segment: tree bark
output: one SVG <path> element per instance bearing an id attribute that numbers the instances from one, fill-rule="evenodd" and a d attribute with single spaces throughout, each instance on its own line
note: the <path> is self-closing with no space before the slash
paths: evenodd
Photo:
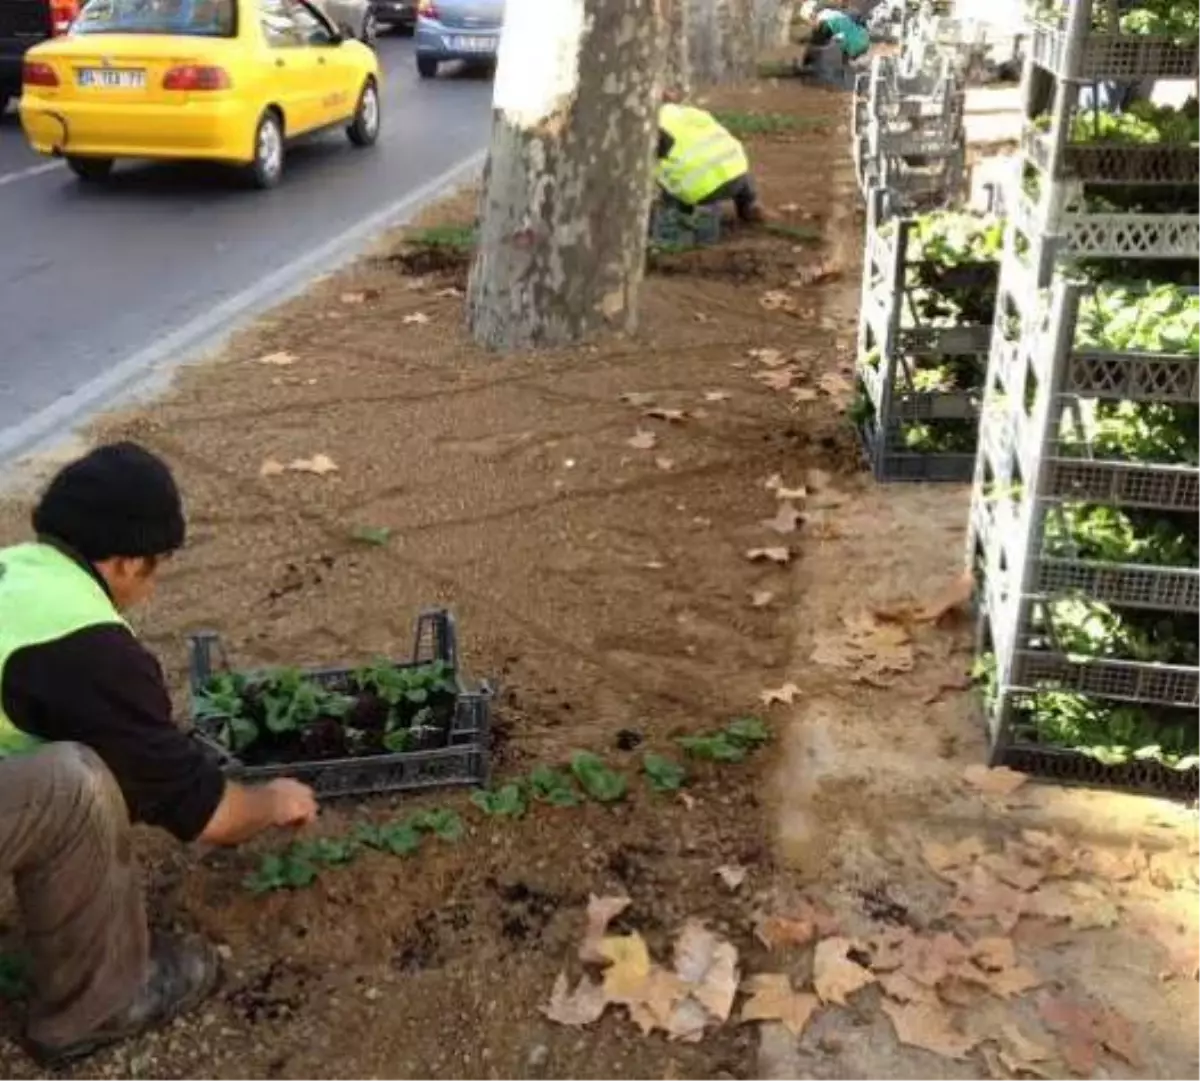
<path id="1" fill-rule="evenodd" d="M 636 325 L 637 297 L 643 274 L 665 38 L 661 0 L 508 0 L 496 76 L 490 153 L 484 179 L 479 243 L 468 284 L 468 326 L 477 342 L 498 349 L 570 344 L 602 331 L 632 331 Z"/>
<path id="2" fill-rule="evenodd" d="M 663 87 L 676 91 L 685 98 L 690 94 L 692 86 L 689 33 L 691 0 L 665 0 L 665 33 L 666 34 Z"/>
<path id="3" fill-rule="evenodd" d="M 689 53 L 692 79 L 698 85 L 708 85 L 746 80 L 754 77 L 756 68 L 754 25 L 751 0 L 689 0 Z"/>
<path id="4" fill-rule="evenodd" d="M 796 0 L 753 0 L 753 11 L 756 47 L 759 52 L 785 46 L 790 43 L 791 27 Z"/>

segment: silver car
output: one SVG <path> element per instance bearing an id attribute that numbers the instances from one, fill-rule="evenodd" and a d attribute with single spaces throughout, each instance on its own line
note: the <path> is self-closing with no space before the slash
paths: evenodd
<path id="1" fill-rule="evenodd" d="M 415 31 L 415 49 L 418 72 L 423 79 L 436 76 L 440 63 L 453 60 L 465 61 L 469 64 L 495 65 L 504 14 L 504 0 L 420 0 Z"/>
<path id="2" fill-rule="evenodd" d="M 379 30 L 373 0 L 313 0 L 331 22 L 348 38 L 353 38 L 373 47 Z"/>

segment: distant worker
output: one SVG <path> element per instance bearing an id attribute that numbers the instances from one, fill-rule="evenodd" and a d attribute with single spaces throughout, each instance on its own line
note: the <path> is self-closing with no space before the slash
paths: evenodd
<path id="1" fill-rule="evenodd" d="M 748 158 L 742 144 L 707 111 L 680 103 L 678 94 L 666 94 L 659 110 L 657 156 L 657 180 L 667 204 L 690 213 L 697 207 L 710 206 L 728 200 L 734 203 L 739 219 L 745 222 L 761 222 L 763 215 L 750 174 Z"/>
<path id="2" fill-rule="evenodd" d="M 801 17 L 814 26 L 810 41 L 811 46 L 819 47 L 836 41 L 846 59 L 854 60 L 866 54 L 870 48 L 870 35 L 863 22 L 846 12 L 832 7 L 822 7 L 817 0 L 806 0 L 801 8 Z"/>

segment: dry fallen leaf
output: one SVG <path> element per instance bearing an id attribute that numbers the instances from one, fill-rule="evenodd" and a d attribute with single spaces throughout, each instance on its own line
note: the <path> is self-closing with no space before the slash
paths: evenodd
<path id="1" fill-rule="evenodd" d="M 662 420 L 674 423 L 681 423 L 687 418 L 687 414 L 684 410 L 671 408 L 657 407 L 653 407 L 645 410 L 643 415 L 650 418 Z"/>
<path id="2" fill-rule="evenodd" d="M 1012 931 L 1029 904 L 1027 895 L 1000 882 L 985 868 L 975 865 L 958 883 L 958 892 L 948 913 L 962 919 L 992 919 L 1006 932 Z"/>
<path id="3" fill-rule="evenodd" d="M 937 623 L 943 620 L 947 615 L 968 605 L 973 597 L 975 584 L 971 571 L 967 570 L 957 577 L 914 614 L 917 621 Z"/>
<path id="4" fill-rule="evenodd" d="M 779 211 L 783 213 L 794 213 L 800 209 L 798 204 L 794 203 L 786 203 L 779 206 Z"/>
<path id="5" fill-rule="evenodd" d="M 736 996 L 739 979 L 737 949 L 730 943 L 706 928 L 700 920 L 688 919 L 675 943 L 674 958 L 675 973 L 689 986 L 689 993 L 720 1023 L 728 1019 Z"/>
<path id="6" fill-rule="evenodd" d="M 1045 996 L 1039 1004 L 1039 1014 L 1049 1027 L 1060 1036 L 1059 1045 L 1065 1063 L 1075 1072 L 1087 1077 L 1095 1075 L 1098 1049 L 1104 1048 L 1135 1068 L 1141 1060 L 1134 1043 L 1132 1028 L 1128 1020 L 1116 1011 L 1085 1000 L 1078 1000 L 1062 994 Z"/>
<path id="7" fill-rule="evenodd" d="M 783 501 L 802 500 L 806 498 L 808 494 L 807 490 L 804 486 L 800 486 L 793 488 L 780 484 L 775 490 L 775 495 L 778 500 Z"/>
<path id="8" fill-rule="evenodd" d="M 765 547 L 746 550 L 746 557 L 753 562 L 768 561 L 782 565 L 786 564 L 790 561 L 791 555 L 790 549 L 786 547 Z"/>
<path id="9" fill-rule="evenodd" d="M 736 891 L 744 882 L 748 874 L 748 868 L 737 864 L 727 864 L 717 868 L 715 873 L 731 891 Z"/>
<path id="10" fill-rule="evenodd" d="M 787 293 L 781 290 L 770 290 L 759 297 L 759 304 L 766 311 L 794 311 L 796 307 L 794 299 Z"/>
<path id="11" fill-rule="evenodd" d="M 783 391 L 789 388 L 796 377 L 796 372 L 790 368 L 782 368 L 784 369 L 766 371 L 755 373 L 753 378 L 776 391 Z"/>
<path id="12" fill-rule="evenodd" d="M 794 702 L 796 695 L 801 693 L 800 688 L 793 682 L 789 681 L 777 688 L 770 688 L 762 690 L 759 694 L 759 699 L 763 705 L 769 706 L 777 702 L 790 705 Z"/>
<path id="13" fill-rule="evenodd" d="M 787 359 L 782 351 L 773 348 L 750 349 L 747 355 L 752 359 L 768 367 L 776 367 L 786 363 Z"/>
<path id="14" fill-rule="evenodd" d="M 608 1004 L 602 985 L 594 982 L 587 977 L 582 977 L 575 989 L 571 992 L 566 972 L 560 972 L 556 979 L 549 1002 L 540 1010 L 549 1019 L 561 1024 L 577 1027 L 592 1023 L 600 1018 Z"/>
<path id="15" fill-rule="evenodd" d="M 1080 861 L 1081 869 L 1101 878 L 1116 882 L 1126 881 L 1137 878 L 1147 868 L 1147 856 L 1135 841 L 1130 848 L 1122 852 L 1117 852 L 1105 849 L 1086 849 L 1081 854 Z"/>
<path id="16" fill-rule="evenodd" d="M 875 977 L 871 971 L 850 958 L 848 953 L 860 947 L 853 940 L 836 936 L 821 940 L 816 947 L 813 962 L 813 985 L 822 1002 L 848 1005 L 847 997 L 874 981 Z"/>
<path id="17" fill-rule="evenodd" d="M 1000 881 L 1026 893 L 1038 886 L 1045 877 L 1045 870 L 1039 866 L 1027 863 L 1013 856 L 1011 852 L 1003 853 L 989 853 L 980 860 L 981 865 L 989 871 Z"/>
<path id="18" fill-rule="evenodd" d="M 259 475 L 263 477 L 277 476 L 282 474 L 285 470 L 285 466 L 280 462 L 272 458 L 267 458 L 262 464 L 259 471 Z"/>
<path id="19" fill-rule="evenodd" d="M 655 395 L 647 392 L 626 392 L 619 396 L 620 401 L 627 404 L 638 407 L 644 407 L 652 405 L 655 399 Z"/>
<path id="20" fill-rule="evenodd" d="M 704 392 L 704 400 L 708 402 L 723 402 L 729 400 L 732 396 L 729 392 L 722 390 L 714 390 Z"/>
<path id="21" fill-rule="evenodd" d="M 601 951 L 600 944 L 606 934 L 610 921 L 626 910 L 632 902 L 628 896 L 598 896 L 593 894 L 589 898 L 586 915 L 587 921 L 584 937 L 579 948 L 579 956 L 581 960 L 591 963 L 600 963 L 608 959 L 608 955 Z"/>
<path id="22" fill-rule="evenodd" d="M 918 984 L 933 988 L 952 974 L 968 960 L 971 951 L 955 936 L 946 931 L 928 936 L 911 936 L 904 946 L 902 956 L 902 971 Z"/>
<path id="23" fill-rule="evenodd" d="M 817 936 L 817 929 L 811 919 L 776 916 L 760 916 L 755 920 L 755 935 L 770 950 L 780 949 L 790 946 L 803 946 L 811 942 Z"/>
<path id="24" fill-rule="evenodd" d="M 287 469 L 291 471 L 308 473 L 316 475 L 323 476 L 338 470 L 336 463 L 325 454 L 316 454 L 310 459 L 295 459 L 288 463 Z"/>
<path id="25" fill-rule="evenodd" d="M 981 764 L 972 764 L 964 770 L 962 778 L 985 795 L 1004 796 L 1010 795 L 1025 783 L 1028 779 L 1027 775 L 1003 766 L 991 768 Z"/>
<path id="26" fill-rule="evenodd" d="M 657 444 L 657 436 L 653 432 L 646 430 L 638 429 L 634 435 L 626 441 L 627 445 L 635 449 L 642 450 L 652 450 Z"/>
<path id="27" fill-rule="evenodd" d="M 751 593 L 751 606 L 755 608 L 764 608 L 770 605 L 775 596 L 774 592 L 767 590 L 756 590 Z"/>
<path id="28" fill-rule="evenodd" d="M 797 279 L 800 286 L 804 287 L 821 284 L 835 280 L 840 277 L 841 269 L 833 259 L 825 259 L 814 265 L 801 270 Z"/>
<path id="29" fill-rule="evenodd" d="M 802 1034 L 812 1014 L 821 1005 L 819 1000 L 814 994 L 794 991 L 787 974 L 758 974 L 749 978 L 741 989 L 751 996 L 742 1008 L 740 1019 L 741 1023 L 757 1021 L 780 1021 L 794 1037 L 798 1037 Z"/>
<path id="30" fill-rule="evenodd" d="M 668 457 L 663 456 L 655 457 L 655 464 L 657 468 L 663 471 L 670 471 L 674 468 L 675 464 L 674 460 Z"/>
<path id="31" fill-rule="evenodd" d="M 403 324 L 408 325 L 423 325 L 427 324 L 431 321 L 429 316 L 422 312 L 416 312 L 404 316 L 402 320 Z"/>
<path id="32" fill-rule="evenodd" d="M 886 998 L 881 1001 L 881 1008 L 891 1021 L 897 1038 L 903 1044 L 924 1049 L 948 1058 L 961 1059 L 980 1042 L 980 1037 L 967 1034 L 956 1029 L 949 1014 L 941 1005 L 930 1001 L 919 1001 L 908 1003 L 899 1003 Z"/>
<path id="33" fill-rule="evenodd" d="M 285 351 L 280 351 L 267 354 L 258 358 L 258 363 L 271 366 L 290 366 L 296 362 L 296 357 L 292 353 Z"/>
<path id="34" fill-rule="evenodd" d="M 449 286 L 435 291 L 434 296 L 438 298 L 456 298 L 463 295 L 461 290 L 453 286 Z"/>
<path id="35" fill-rule="evenodd" d="M 798 523 L 802 521 L 803 517 L 793 504 L 789 502 L 782 502 L 775 517 L 761 521 L 762 526 L 784 535 L 792 533 L 796 531 Z"/>
<path id="36" fill-rule="evenodd" d="M 850 394 L 854 389 L 854 383 L 849 379 L 839 373 L 830 372 L 822 375 L 818 378 L 817 383 L 819 390 L 831 397 L 838 397 Z"/>
<path id="37" fill-rule="evenodd" d="M 1090 884 L 1081 882 L 1047 883 L 1032 893 L 1026 902 L 1025 911 L 1028 915 L 1052 921 L 1067 919 L 1074 930 L 1082 930 L 1113 927 L 1119 919 L 1118 909 L 1101 890 Z"/>
<path id="38" fill-rule="evenodd" d="M 367 298 L 365 292 L 348 292 L 341 294 L 340 299 L 343 304 L 352 305 L 356 305 L 364 303 Z"/>
<path id="39" fill-rule="evenodd" d="M 803 403 L 816 401 L 819 396 L 815 389 L 807 387 L 790 387 L 789 393 L 795 403 Z"/>
<path id="40" fill-rule="evenodd" d="M 598 954 L 610 963 L 604 974 L 603 990 L 608 1001 L 619 1004 L 627 1004 L 641 1000 L 644 995 L 651 968 L 650 956 L 646 945 L 640 934 L 634 932 L 627 935 L 604 937 L 597 946 Z"/>

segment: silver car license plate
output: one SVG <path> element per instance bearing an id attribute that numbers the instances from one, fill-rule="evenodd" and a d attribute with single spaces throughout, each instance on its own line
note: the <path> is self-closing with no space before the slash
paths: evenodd
<path id="1" fill-rule="evenodd" d="M 494 41 L 491 37 L 475 36 L 453 36 L 451 40 L 451 50 L 469 53 L 490 53 L 494 51 Z"/>
<path id="2" fill-rule="evenodd" d="M 120 89 L 143 89 L 146 84 L 146 73 L 144 69 L 82 68 L 77 70 L 78 86 L 83 87 L 94 87 Z"/>

